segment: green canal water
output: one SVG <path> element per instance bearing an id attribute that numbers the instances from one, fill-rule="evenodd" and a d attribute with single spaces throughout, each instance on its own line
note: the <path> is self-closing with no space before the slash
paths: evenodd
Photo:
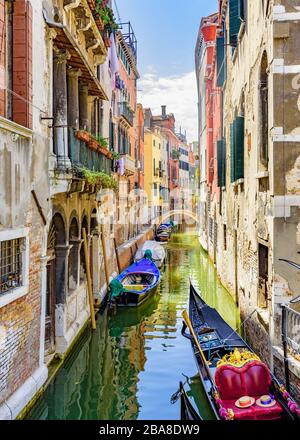
<path id="1" fill-rule="evenodd" d="M 86 330 L 78 344 L 28 416 L 29 419 L 71 420 L 177 420 L 181 417 L 179 400 L 174 406 L 170 402 L 170 397 L 178 388 L 179 380 L 185 380 L 184 375 L 193 379 L 186 387 L 194 404 L 198 408 L 205 419 L 213 418 L 196 373 L 197 372 L 189 341 L 181 336 L 182 312 L 188 306 L 189 278 L 191 277 L 207 302 L 218 309 L 231 326 L 235 328 L 239 326 L 239 314 L 234 301 L 225 289 L 219 283 L 214 268 L 200 247 L 197 235 L 187 234 L 175 234 L 167 248 L 167 257 L 165 267 L 162 271 L 162 278 L 157 295 L 137 309 L 122 309 L 112 316 L 106 313 L 98 315 L 96 331 Z"/>

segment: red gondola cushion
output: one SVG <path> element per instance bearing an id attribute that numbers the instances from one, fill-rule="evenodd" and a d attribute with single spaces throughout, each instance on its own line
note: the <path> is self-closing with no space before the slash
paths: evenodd
<path id="1" fill-rule="evenodd" d="M 231 409 L 234 413 L 234 419 L 237 420 L 253 420 L 253 414 L 252 407 L 246 408 L 239 408 L 235 406 L 236 399 L 233 400 L 223 400 L 222 402 L 222 406 L 227 409 Z"/>
<path id="2" fill-rule="evenodd" d="M 280 404 L 277 401 L 276 404 L 272 407 L 261 407 L 255 404 L 255 405 L 251 407 L 252 410 L 254 414 L 253 415 L 253 419 L 256 420 L 273 420 L 280 419 L 282 415 L 283 411 L 283 409 Z M 261 395 L 256 397 L 256 400 L 261 397 Z"/>
<path id="3" fill-rule="evenodd" d="M 252 361 L 240 368 L 229 365 L 223 365 L 217 368 L 215 378 L 216 384 L 222 401 L 222 405 L 227 409 L 232 409 L 237 420 L 272 420 L 280 418 L 283 410 L 278 402 L 272 407 L 261 407 L 255 404 L 249 408 L 245 408 L 241 409 L 235 406 L 236 400 L 243 396 L 247 396 L 254 397 L 256 400 L 263 395 L 270 393 L 270 388 L 272 381 L 269 369 L 263 362 L 257 361 Z"/>
<path id="4" fill-rule="evenodd" d="M 252 361 L 241 367 L 241 368 L 229 365 L 223 365 L 216 369 L 215 379 L 221 399 L 228 400 L 236 399 L 247 395 L 252 397 L 264 395 L 269 393 L 272 380 L 268 367 L 263 362 L 257 361 Z"/>

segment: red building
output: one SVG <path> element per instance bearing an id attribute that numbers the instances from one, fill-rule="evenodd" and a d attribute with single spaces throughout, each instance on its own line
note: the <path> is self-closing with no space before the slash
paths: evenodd
<path id="1" fill-rule="evenodd" d="M 180 154 L 179 149 L 180 141 L 177 136 L 175 132 L 175 119 L 174 114 L 167 114 L 166 110 L 166 106 L 162 106 L 162 111 L 161 115 L 152 117 L 151 124 L 152 128 L 157 126 L 163 129 L 164 134 L 167 139 L 168 158 L 169 164 L 169 168 L 168 172 L 169 178 L 169 191 L 173 191 L 179 187 L 179 158 Z"/>
<path id="2" fill-rule="evenodd" d="M 202 20 L 201 30 L 206 52 L 206 66 L 204 75 L 206 91 L 206 100 L 205 98 L 206 109 L 206 178 L 208 229 L 208 251 L 213 258 L 215 257 L 216 245 L 215 235 L 214 231 L 216 227 L 217 205 L 219 201 L 220 189 L 220 183 L 218 180 L 218 147 L 222 137 L 222 120 L 221 116 L 222 102 L 222 89 L 218 87 L 217 68 L 217 42 L 221 33 L 221 29 L 219 23 L 218 14 L 214 14 Z"/>

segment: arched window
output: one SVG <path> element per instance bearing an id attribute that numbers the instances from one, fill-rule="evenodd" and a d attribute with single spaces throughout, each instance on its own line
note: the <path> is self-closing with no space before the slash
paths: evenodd
<path id="1" fill-rule="evenodd" d="M 263 54 L 261 63 L 259 88 L 260 110 L 260 160 L 263 165 L 266 166 L 268 165 L 269 156 L 268 145 L 269 132 L 268 119 L 268 83 L 268 60 L 266 50 Z"/>

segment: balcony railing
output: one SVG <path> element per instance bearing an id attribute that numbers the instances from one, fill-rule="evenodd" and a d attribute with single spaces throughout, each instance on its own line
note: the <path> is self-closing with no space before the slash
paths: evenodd
<path id="1" fill-rule="evenodd" d="M 126 102 L 122 102 L 124 103 L 120 103 L 120 116 L 124 117 L 131 126 L 133 126 L 134 122 L 134 113 L 130 108 L 128 103 Z"/>
<path id="2" fill-rule="evenodd" d="M 89 148 L 88 143 L 85 142 L 76 138 L 74 130 L 72 131 L 69 138 L 70 142 L 69 146 L 70 158 L 72 165 L 74 165 L 92 170 L 93 171 L 101 171 L 109 174 L 112 170 L 113 161 L 100 152 Z"/>
<path id="3" fill-rule="evenodd" d="M 131 158 L 129 155 L 125 154 L 121 155 L 121 157 L 123 161 L 126 174 L 129 175 L 134 175 L 136 171 L 136 163 L 135 159 Z"/>

